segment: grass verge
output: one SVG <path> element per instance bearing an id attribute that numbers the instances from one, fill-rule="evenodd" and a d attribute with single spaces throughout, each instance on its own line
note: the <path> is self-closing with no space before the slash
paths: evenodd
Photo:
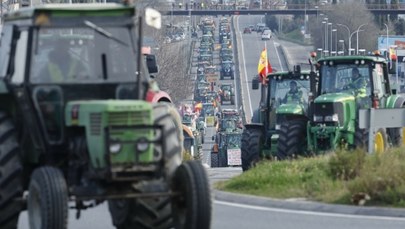
<path id="1" fill-rule="evenodd" d="M 309 200 L 331 203 L 348 204 L 364 204 L 360 200 L 365 201 L 365 205 L 401 207 L 405 207 L 405 151 L 401 148 L 392 149 L 381 155 L 368 155 L 362 151 L 358 150 L 351 152 L 343 151 L 332 154 L 309 158 L 304 158 L 288 161 L 265 161 L 261 162 L 254 168 L 230 180 L 216 184 L 217 189 L 231 192 L 255 195 L 276 198 L 305 198 Z"/>

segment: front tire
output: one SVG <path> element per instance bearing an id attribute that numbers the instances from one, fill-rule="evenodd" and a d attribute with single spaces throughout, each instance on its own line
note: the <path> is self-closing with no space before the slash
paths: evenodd
<path id="1" fill-rule="evenodd" d="M 22 165 L 19 157 L 20 153 L 20 149 L 16 139 L 14 126 L 10 119 L 9 120 L 4 112 L 0 112 L 0 222 L 1 228 L 8 229 L 16 228 L 17 226 L 19 213 L 22 209 L 22 203 L 14 200 L 17 198 L 22 197 L 23 190 L 22 183 Z"/>
<path id="2" fill-rule="evenodd" d="M 118 229 L 147 228 L 167 229 L 172 227 L 172 221 L 170 205 L 170 198 L 166 196 L 162 197 L 130 199 L 112 200 L 108 200 L 108 205 L 114 226 Z M 145 193 L 150 192 L 167 191 L 167 188 L 162 190 L 139 190 Z"/>
<path id="3" fill-rule="evenodd" d="M 278 160 L 282 160 L 289 159 L 293 158 L 299 155 L 304 155 L 303 150 L 305 151 L 307 143 L 306 142 L 306 128 L 307 120 L 293 120 L 282 123 L 278 132 L 279 134 L 279 138 L 277 142 L 277 151 L 276 155 Z"/>
<path id="4" fill-rule="evenodd" d="M 172 190 L 181 194 L 173 198 L 172 203 L 172 208 L 174 220 L 174 225 L 176 229 L 187 229 L 191 228 L 196 229 L 209 229 L 211 224 L 211 218 L 212 206 L 209 183 L 208 182 L 208 178 L 205 170 L 201 163 L 196 161 L 188 161 L 181 164 L 176 171 L 172 184 Z"/>
<path id="5" fill-rule="evenodd" d="M 263 140 L 263 134 L 261 130 L 259 129 L 245 129 L 243 132 L 241 142 L 241 152 L 242 170 L 245 171 L 249 170 L 252 167 L 256 165 L 256 164 L 260 159 L 260 151 Z"/>
<path id="6" fill-rule="evenodd" d="M 52 167 L 45 166 L 36 169 L 32 174 L 29 186 L 29 193 L 27 202 L 30 227 L 32 229 L 67 229 L 68 205 L 68 192 L 65 179 L 62 173 L 59 169 Z"/>
<path id="7" fill-rule="evenodd" d="M 210 156 L 211 162 L 211 168 L 219 167 L 219 158 L 218 153 L 211 152 Z"/>

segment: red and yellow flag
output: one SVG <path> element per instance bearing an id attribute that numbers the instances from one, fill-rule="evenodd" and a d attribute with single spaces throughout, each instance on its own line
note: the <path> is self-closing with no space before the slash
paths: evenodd
<path id="1" fill-rule="evenodd" d="M 269 61 L 268 62 L 267 53 L 266 47 L 261 53 L 258 65 L 258 72 L 259 78 L 262 83 L 266 83 L 264 82 L 264 78 L 265 80 L 267 75 L 268 74 L 272 72 L 272 68 Z"/>

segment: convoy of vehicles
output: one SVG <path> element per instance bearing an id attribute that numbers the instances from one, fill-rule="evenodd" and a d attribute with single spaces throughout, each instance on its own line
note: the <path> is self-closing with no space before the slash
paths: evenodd
<path id="1" fill-rule="evenodd" d="M 207 176 L 201 163 L 194 161 L 182 162 L 183 139 L 181 119 L 171 103 L 154 103 L 159 92 L 156 82 L 149 77 L 157 71 L 156 61 L 149 56 L 144 57 L 141 51 L 142 41 L 140 21 L 146 21 L 148 25 L 159 27 L 150 17 L 156 18 L 158 12 L 114 4 L 78 4 L 40 6 L 3 14 L 3 24 L 1 41 L 0 64 L 0 137 L 2 142 L 0 153 L 0 226 L 6 229 L 16 228 L 19 214 L 26 206 L 31 228 L 67 228 L 68 208 L 76 209 L 78 218 L 81 211 L 90 207 L 86 202 L 91 201 L 97 204 L 107 201 L 113 224 L 118 228 L 129 227 L 206 228 L 210 228 L 211 206 L 210 191 Z M 22 196 L 27 190 L 29 195 Z"/>

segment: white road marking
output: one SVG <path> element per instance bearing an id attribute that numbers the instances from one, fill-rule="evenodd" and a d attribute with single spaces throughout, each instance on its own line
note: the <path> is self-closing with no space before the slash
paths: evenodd
<path id="1" fill-rule="evenodd" d="M 247 76 L 246 64 L 244 50 L 244 46 L 242 36 L 242 34 L 239 27 L 239 16 L 235 16 L 237 17 L 236 20 L 237 21 L 236 24 L 238 33 L 240 38 L 242 50 L 241 54 L 242 54 L 243 63 L 245 76 L 244 79 L 246 83 L 244 86 L 247 88 L 248 100 L 250 111 L 251 115 L 250 113 L 251 118 L 253 115 L 253 111 L 251 101 L 250 91 L 247 85 L 249 85 L 248 79 Z M 241 84 L 242 88 L 244 87 Z M 243 82 L 242 79 L 241 82 Z M 240 60 L 239 63 L 240 65 Z M 244 100 L 243 102 L 245 102 Z"/>
<path id="2" fill-rule="evenodd" d="M 359 215 L 343 214 L 335 213 L 315 212 L 311 211 L 299 210 L 294 210 L 275 208 L 259 206 L 242 204 L 215 200 L 214 203 L 216 204 L 228 206 L 233 207 L 237 207 L 247 209 L 262 211 L 276 212 L 283 213 L 294 214 L 305 215 L 324 216 L 331 217 L 346 218 L 363 219 L 382 220 L 386 220 L 405 221 L 405 218 L 396 217 L 382 216 L 377 216 Z"/>

